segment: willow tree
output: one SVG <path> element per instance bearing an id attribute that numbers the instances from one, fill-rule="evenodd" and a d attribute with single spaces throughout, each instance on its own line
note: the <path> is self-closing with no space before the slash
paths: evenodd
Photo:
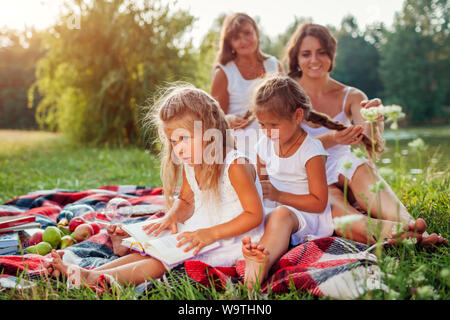
<path id="1" fill-rule="evenodd" d="M 36 89 L 43 97 L 37 107 L 36 117 L 41 128 L 63 132 L 76 141 L 98 145 L 122 146 L 132 143 L 141 143 L 140 124 L 142 113 L 140 106 L 166 81 L 189 79 L 189 69 L 192 65 L 191 43 L 184 34 L 193 24 L 193 17 L 183 10 L 173 12 L 169 4 L 164 4 L 160 1 L 99 0 L 93 1 L 77 0 L 66 2 L 65 12 L 48 32 L 44 42 L 45 55 L 38 63 L 36 71 L 36 81 L 29 91 L 29 104 L 33 102 Z"/>

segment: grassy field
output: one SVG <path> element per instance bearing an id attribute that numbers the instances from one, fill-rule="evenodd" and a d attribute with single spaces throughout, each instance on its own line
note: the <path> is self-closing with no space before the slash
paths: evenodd
<path id="1" fill-rule="evenodd" d="M 151 186 L 160 186 L 158 157 L 136 148 L 116 149 L 94 148 L 75 145 L 60 135 L 43 132 L 0 130 L 0 203 L 32 191 L 59 188 L 74 190 L 80 190 L 113 184 Z M 415 128 L 403 129 L 399 131 L 401 158 L 401 165 L 394 167 L 394 134 L 388 131 L 384 134 L 387 140 L 387 149 L 377 167 L 387 169 L 385 178 L 390 182 L 394 190 L 415 218 L 422 217 L 428 222 L 430 232 L 437 232 L 450 239 L 449 224 L 450 219 L 449 204 L 449 180 L 450 126 L 433 128 Z M 405 245 L 385 250 L 379 262 L 381 269 L 390 276 L 385 279 L 386 284 L 393 290 L 391 294 L 375 291 L 367 294 L 361 299 L 433 299 L 448 300 L 450 283 L 449 252 L 448 247 L 441 247 L 434 250 Z M 195 287 L 186 283 L 183 289 L 175 292 L 164 286 L 157 286 L 146 298 L 151 299 L 246 299 L 250 297 L 261 299 L 293 300 L 298 299 L 319 299 L 308 294 L 293 289 L 288 293 L 283 295 L 248 293 L 242 285 L 233 286 L 221 293 L 211 289 Z M 90 290 L 66 290 L 64 283 L 52 281 L 41 281 L 37 288 L 28 291 L 0 290 L 0 299 L 99 299 L 97 295 Z M 422 153 L 423 168 L 419 168 L 418 155 L 409 147 L 407 143 L 418 137 L 424 138 L 428 148 Z M 103 299 L 134 299 L 132 289 L 125 292 L 102 296 Z"/>

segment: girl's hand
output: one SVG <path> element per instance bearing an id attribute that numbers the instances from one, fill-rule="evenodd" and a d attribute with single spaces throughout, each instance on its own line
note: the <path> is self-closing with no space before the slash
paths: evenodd
<path id="1" fill-rule="evenodd" d="M 177 221 L 173 216 L 169 215 L 167 218 L 157 223 L 151 223 L 148 225 L 143 226 L 142 229 L 149 235 L 154 231 L 155 231 L 154 235 L 155 237 L 159 235 L 163 230 L 170 229 L 172 234 L 174 234 L 178 232 L 177 227 Z"/>
<path id="2" fill-rule="evenodd" d="M 339 131 L 337 130 L 334 131 L 333 137 L 336 143 L 342 145 L 352 145 L 359 144 L 361 141 L 363 137 L 361 134 L 363 131 L 363 127 L 359 125 L 355 126 L 352 125 L 347 128 Z"/>
<path id="3" fill-rule="evenodd" d="M 185 244 L 190 242 L 191 243 L 185 247 L 184 252 L 187 252 L 195 247 L 193 254 L 195 255 L 204 247 L 216 241 L 215 237 L 209 228 L 207 229 L 200 229 L 196 231 L 192 232 L 184 232 L 180 234 L 177 238 L 177 240 L 182 240 L 178 242 L 177 247 L 180 247 Z"/>
<path id="4" fill-rule="evenodd" d="M 271 184 L 269 180 L 264 180 L 262 181 L 261 182 L 262 190 L 263 194 L 263 198 L 268 199 L 272 201 L 278 201 L 279 194 L 279 190 L 278 190 Z"/>
<path id="5" fill-rule="evenodd" d="M 236 129 L 244 125 L 249 121 L 242 116 L 234 114 L 227 114 L 226 116 L 226 120 L 227 120 L 229 124 L 231 129 Z"/>

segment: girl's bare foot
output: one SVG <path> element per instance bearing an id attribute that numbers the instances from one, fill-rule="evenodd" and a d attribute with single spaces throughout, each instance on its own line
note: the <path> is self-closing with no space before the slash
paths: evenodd
<path id="1" fill-rule="evenodd" d="M 62 257 L 57 251 L 53 249 L 51 253 L 51 258 L 53 258 L 52 262 L 51 262 L 53 270 L 58 272 L 66 277 L 68 285 L 95 284 L 98 282 L 99 275 L 96 271 L 84 269 L 76 265 L 71 264 L 67 264 L 63 262 Z"/>
<path id="2" fill-rule="evenodd" d="M 263 281 L 265 279 L 268 267 L 267 260 L 269 253 L 268 251 L 262 244 L 252 243 L 250 237 L 247 236 L 242 239 L 242 252 L 245 259 L 246 264 L 245 271 L 245 281 L 249 289 L 252 289 L 255 284 L 257 283 L 261 284 Z"/>
<path id="3" fill-rule="evenodd" d="M 122 240 L 130 236 L 119 226 L 121 225 L 109 225 L 106 229 L 108 234 L 110 237 L 112 242 L 113 250 L 114 254 L 118 256 L 122 256 L 126 255 L 129 251 L 130 250 L 126 247 L 121 245 Z"/>
<path id="4" fill-rule="evenodd" d="M 41 275 L 44 276 L 48 276 L 50 275 L 56 278 L 59 278 L 61 274 L 59 270 L 55 269 L 52 264 L 52 262 L 53 258 L 45 258 L 44 262 L 42 264 L 42 268 Z M 62 256 L 63 258 L 64 252 L 62 251 L 57 251 L 57 255 L 58 253 L 62 260 Z"/>

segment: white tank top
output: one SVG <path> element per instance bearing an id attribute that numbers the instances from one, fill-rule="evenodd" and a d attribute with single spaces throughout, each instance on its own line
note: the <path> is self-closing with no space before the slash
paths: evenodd
<path id="1" fill-rule="evenodd" d="M 228 81 L 228 85 L 227 89 L 229 96 L 228 114 L 233 114 L 244 115 L 247 111 L 249 109 L 253 90 L 257 83 L 263 79 L 261 78 L 252 79 L 248 80 L 244 79 L 234 61 L 233 60 L 224 65 L 219 64 L 219 65 L 225 73 Z M 278 72 L 278 61 L 274 56 L 269 56 L 263 63 L 265 71 L 265 76 Z M 257 121 L 254 121 L 248 128 L 259 128 Z"/>
<path id="2" fill-rule="evenodd" d="M 334 117 L 333 120 L 338 121 L 343 124 L 347 126 L 351 125 L 351 120 L 346 116 L 345 109 L 346 101 L 348 97 L 351 87 L 347 87 L 346 93 L 342 104 L 342 108 L 341 112 Z M 316 128 L 311 127 L 305 123 L 301 123 L 302 127 L 305 131 L 313 136 L 321 135 L 330 131 L 331 130 L 323 126 Z M 331 155 L 343 152 L 350 152 L 350 145 L 338 145 L 340 144 L 334 146 L 327 149 L 327 151 Z"/>

